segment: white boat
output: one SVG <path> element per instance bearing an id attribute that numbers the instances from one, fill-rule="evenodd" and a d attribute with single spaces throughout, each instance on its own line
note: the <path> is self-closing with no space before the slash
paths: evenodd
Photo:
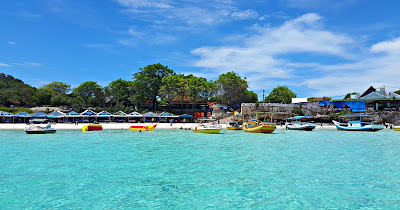
<path id="1" fill-rule="evenodd" d="M 195 121 L 196 124 L 194 128 L 192 129 L 194 133 L 204 133 L 213 134 L 217 134 L 221 131 L 222 127 L 221 125 L 217 124 L 216 123 L 214 119 L 200 119 Z"/>
<path id="2" fill-rule="evenodd" d="M 56 131 L 56 129 L 52 128 L 48 120 L 46 119 L 33 119 L 29 121 L 28 127 L 27 127 L 24 129 L 27 134 L 42 134 L 55 133 Z"/>
<path id="3" fill-rule="evenodd" d="M 343 115 L 339 117 L 339 122 L 333 120 L 333 122 L 337 128 L 338 130 L 353 131 L 375 131 L 382 130 L 384 126 L 380 124 L 374 124 L 373 121 L 373 116 L 365 114 L 351 114 L 349 115 Z"/>
<path id="4" fill-rule="evenodd" d="M 240 125 L 239 125 L 238 121 L 230 121 L 226 123 L 226 128 L 229 130 L 242 130 L 243 127 Z"/>
<path id="5" fill-rule="evenodd" d="M 309 131 L 313 130 L 316 126 L 317 125 L 309 121 L 312 118 L 308 116 L 294 116 L 296 117 L 287 118 L 285 123 L 286 129 L 293 130 L 302 130 Z"/>

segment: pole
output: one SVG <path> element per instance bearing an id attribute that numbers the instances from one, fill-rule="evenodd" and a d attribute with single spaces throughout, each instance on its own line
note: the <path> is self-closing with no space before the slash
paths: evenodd
<path id="1" fill-rule="evenodd" d="M 265 102 L 264 93 L 265 91 L 263 89 L 263 104 Z"/>

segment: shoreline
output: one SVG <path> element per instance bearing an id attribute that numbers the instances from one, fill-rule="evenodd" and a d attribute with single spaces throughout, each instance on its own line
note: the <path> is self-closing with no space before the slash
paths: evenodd
<path id="1" fill-rule="evenodd" d="M 195 127 L 196 123 L 173 123 L 172 126 L 168 123 L 152 123 L 154 124 L 148 123 L 101 123 L 104 130 L 112 130 L 129 129 L 130 126 L 141 126 L 145 125 L 149 126 L 152 125 L 157 124 L 156 129 L 186 129 Z M 90 124 L 91 123 L 79 123 L 78 125 L 72 124 L 58 123 L 56 124 L 51 124 L 52 127 L 58 130 L 81 130 L 83 126 Z M 0 130 L 23 130 L 28 125 L 20 123 L 21 124 L 0 124 Z M 337 129 L 334 125 L 327 124 L 323 124 L 322 126 L 318 124 L 315 130 Z M 285 126 L 277 125 L 276 130 L 284 130 Z M 227 129 L 225 124 L 221 124 L 223 129 Z"/>

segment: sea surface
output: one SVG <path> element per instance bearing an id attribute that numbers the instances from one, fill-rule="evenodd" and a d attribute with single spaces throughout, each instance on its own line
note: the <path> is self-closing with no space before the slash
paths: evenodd
<path id="1" fill-rule="evenodd" d="M 59 130 L 56 134 L 38 135 L 27 135 L 21 130 L 0 130 L 0 209 L 23 209 L 27 208 L 40 209 L 56 208 L 69 209 L 116 209 L 139 208 L 186 209 L 229 209 L 234 208 L 267 209 L 400 209 L 400 132 L 385 130 L 373 133 L 339 131 L 335 130 L 315 130 L 311 132 L 281 130 L 277 130 L 272 134 L 257 134 L 226 130 L 221 134 L 195 134 L 190 131 L 180 130 L 160 130 L 140 133 L 127 130 L 107 130 L 96 132 L 83 132 L 71 130 Z"/>

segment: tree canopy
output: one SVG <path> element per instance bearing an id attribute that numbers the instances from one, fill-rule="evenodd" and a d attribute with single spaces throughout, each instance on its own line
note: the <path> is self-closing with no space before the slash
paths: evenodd
<path id="1" fill-rule="evenodd" d="M 159 63 L 157 64 L 153 64 L 139 69 L 140 71 L 133 74 L 134 84 L 138 92 L 140 92 L 138 95 L 144 96 L 150 100 L 152 104 L 153 109 L 156 109 L 157 100 L 160 95 L 160 89 L 163 83 L 163 78 L 175 74 L 173 70 L 169 69 L 168 66 L 164 66 Z"/>
<path id="2" fill-rule="evenodd" d="M 76 88 L 73 89 L 73 94 L 79 98 L 83 103 L 89 106 L 94 106 L 98 104 L 102 104 L 104 101 L 104 92 L 102 87 L 95 82 L 93 81 L 86 81 L 80 85 Z"/>
<path id="3" fill-rule="evenodd" d="M 218 89 L 218 95 L 220 98 L 221 102 L 227 105 L 232 105 L 239 104 L 247 99 L 248 96 L 246 92 L 248 85 L 246 80 L 241 78 L 238 74 L 232 71 L 224 74 L 220 75 L 217 81 L 216 81 Z"/>
<path id="4" fill-rule="evenodd" d="M 130 101 L 130 97 L 135 94 L 135 89 L 133 81 L 129 81 L 123 80 L 120 78 L 116 80 L 111 82 L 105 89 L 106 93 L 109 97 L 116 102 L 118 107 L 122 108 L 124 105 L 129 103 Z"/>
<path id="5" fill-rule="evenodd" d="M 291 99 L 294 98 L 296 98 L 297 95 L 286 86 L 276 86 L 278 87 L 274 88 L 266 98 L 266 102 L 267 101 L 274 103 L 283 103 L 287 104 L 291 103 Z"/>
<path id="6" fill-rule="evenodd" d="M 5 73 L 0 73 L 0 104 L 4 104 L 2 105 L 7 106 L 14 104 L 24 105 L 32 103 L 34 94 L 36 89 L 18 79 L 16 79 L 13 77 L 9 75 L 3 74 Z"/>

